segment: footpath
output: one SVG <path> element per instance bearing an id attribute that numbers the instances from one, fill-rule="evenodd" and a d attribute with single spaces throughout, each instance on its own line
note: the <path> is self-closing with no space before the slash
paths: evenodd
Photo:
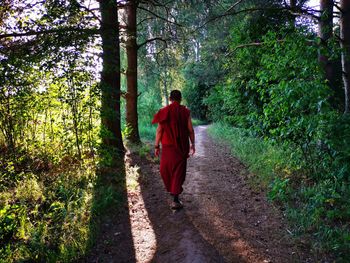
<path id="1" fill-rule="evenodd" d="M 124 262 L 195 263 L 232 262 L 244 263 L 293 262 L 311 262 L 293 242 L 280 211 L 273 207 L 266 199 L 266 194 L 251 188 L 247 181 L 248 172 L 238 159 L 231 156 L 230 151 L 226 146 L 213 141 L 207 134 L 207 126 L 199 126 L 195 128 L 196 134 L 196 155 L 189 159 L 186 180 L 181 198 L 184 204 L 184 209 L 177 211 L 172 211 L 169 207 L 171 199 L 164 189 L 158 170 L 158 164 L 144 158 L 131 154 L 127 157 L 129 165 L 126 181 L 128 205 L 116 216 L 108 219 L 102 227 L 101 234 L 96 245 L 89 256 L 83 262 Z"/>

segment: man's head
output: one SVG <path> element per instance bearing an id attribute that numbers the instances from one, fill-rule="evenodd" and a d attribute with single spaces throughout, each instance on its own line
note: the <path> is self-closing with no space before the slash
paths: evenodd
<path id="1" fill-rule="evenodd" d="M 182 96 L 181 92 L 178 90 L 172 90 L 170 93 L 170 100 L 173 101 L 181 102 Z"/>

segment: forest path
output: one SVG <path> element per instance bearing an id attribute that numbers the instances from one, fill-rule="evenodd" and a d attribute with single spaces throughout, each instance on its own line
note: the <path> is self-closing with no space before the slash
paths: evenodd
<path id="1" fill-rule="evenodd" d="M 207 126 L 199 126 L 195 128 L 197 153 L 188 161 L 187 177 L 181 197 L 184 204 L 184 209 L 177 211 L 172 211 L 169 207 L 171 201 L 170 196 L 166 193 L 158 171 L 159 166 L 150 161 L 133 154 L 128 155 L 129 164 L 127 180 L 128 190 L 127 194 L 128 202 L 125 212 L 107 222 L 99 243 L 88 258 L 83 262 L 143 262 L 178 263 L 245 262 L 274 262 L 278 263 L 289 262 L 308 262 L 298 251 L 289 238 L 286 227 L 279 213 L 267 201 L 264 193 L 253 190 L 246 181 L 247 171 L 237 158 L 231 157 L 230 150 L 226 146 L 214 142 L 207 134 Z M 138 170 L 143 174 L 138 176 Z"/>

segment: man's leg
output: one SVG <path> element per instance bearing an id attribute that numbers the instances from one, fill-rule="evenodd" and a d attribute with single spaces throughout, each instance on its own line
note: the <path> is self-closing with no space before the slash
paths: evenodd
<path id="1" fill-rule="evenodd" d="M 179 209 L 183 208 L 183 206 L 182 202 L 180 202 L 179 198 L 179 194 L 174 195 L 175 194 L 171 194 L 171 196 L 173 196 L 173 202 L 171 206 L 172 209 Z"/>
<path id="2" fill-rule="evenodd" d="M 179 194 L 175 195 L 173 195 L 174 199 L 174 203 L 175 202 L 179 203 L 180 202 L 179 199 Z"/>

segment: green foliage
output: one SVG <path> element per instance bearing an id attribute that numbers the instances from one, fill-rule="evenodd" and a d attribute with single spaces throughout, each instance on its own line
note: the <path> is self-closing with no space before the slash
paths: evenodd
<path id="1" fill-rule="evenodd" d="M 350 115 L 342 115 L 332 119 L 331 125 L 326 129 L 325 134 L 327 139 L 324 144 L 328 145 L 326 149 L 330 159 L 332 169 L 331 170 L 331 175 L 341 181 L 349 182 L 350 176 Z"/>
<path id="2" fill-rule="evenodd" d="M 262 46 L 248 53 L 247 49 L 251 50 L 252 46 L 236 49 L 236 42 L 231 49 L 235 52 L 234 62 L 230 65 L 231 70 L 236 74 L 231 77 L 229 75 L 223 84 L 219 84 L 211 91 L 209 96 L 204 100 L 210 110 L 209 116 L 214 120 L 223 120 L 238 127 L 249 128 L 254 134 L 279 143 L 289 144 L 303 155 L 299 160 L 300 164 L 308 168 L 309 175 L 323 174 L 328 173 L 333 160 L 329 134 L 332 126 L 339 120 L 338 113 L 331 108 L 328 102 L 331 95 L 331 91 L 323 80 L 317 60 L 317 50 L 308 39 L 313 39 L 309 32 L 285 29 L 279 33 L 268 31 L 262 38 Z M 257 61 L 252 66 L 250 58 Z M 284 35 L 283 41 L 275 40 Z"/>
<path id="3" fill-rule="evenodd" d="M 350 247 L 349 238 L 350 232 L 345 222 L 348 222 L 350 216 L 349 203 L 350 190 L 349 183 L 345 182 L 340 182 L 333 179 L 326 179 L 316 184 L 308 185 L 302 183 L 298 191 L 292 191 L 289 185 L 289 193 L 284 196 L 290 202 L 287 202 L 287 216 L 298 231 L 298 234 L 304 234 L 311 240 L 313 240 L 312 249 L 317 252 L 337 253 L 339 259 L 347 257 L 347 252 Z M 292 199 L 299 204 L 296 209 L 291 201 Z M 279 200 L 280 196 L 273 196 Z"/>
<path id="4" fill-rule="evenodd" d="M 111 207 L 119 207 L 124 200 L 123 196 L 125 183 L 123 183 L 124 173 L 117 171 L 112 172 L 109 176 L 105 175 L 102 181 L 102 175 L 96 176 L 96 164 L 90 157 L 80 161 L 71 156 L 65 156 L 59 163 L 51 165 L 43 170 L 46 165 L 24 152 L 22 156 L 12 163 L 10 167 L 1 170 L 0 177 L 5 182 L 0 193 L 0 262 L 36 261 L 41 262 L 69 262 L 82 256 L 93 241 L 96 225 L 100 216 Z M 15 181 L 6 173 L 15 173 L 22 175 Z M 2 163 L 10 158 L 6 152 L 2 152 L 1 159 Z M 114 185 L 118 186 L 117 190 Z"/>
<path id="5" fill-rule="evenodd" d="M 74 45 L 68 48 L 59 41 L 54 41 L 48 46 L 45 38 L 35 43 L 41 47 L 33 46 L 30 42 L 18 41 L 14 49 L 10 40 L 2 51 L 0 59 L 0 213 L 0 262 L 21 262 L 25 261 L 38 262 L 68 262 L 82 256 L 91 242 L 93 232 L 89 228 L 95 223 L 92 217 L 92 208 L 95 197 L 94 188 L 96 180 L 95 169 L 100 157 L 96 154 L 100 143 L 99 133 L 100 129 L 100 96 L 96 77 L 94 55 L 86 53 L 87 41 L 74 40 Z M 60 6 L 57 10 L 50 10 L 61 14 L 68 11 L 73 23 L 73 16 L 77 15 L 73 9 Z M 53 55 L 55 49 L 59 49 L 57 56 Z M 46 53 L 49 46 L 52 53 Z M 37 54 L 38 48 L 42 48 Z"/>
<path id="6" fill-rule="evenodd" d="M 334 95 L 328 86 L 317 60 L 318 50 L 314 34 L 303 28 L 287 28 L 261 30 L 260 35 L 248 30 L 242 30 L 248 23 L 239 23 L 232 28 L 230 42 L 230 55 L 225 66 L 228 72 L 227 76 L 208 91 L 208 95 L 203 101 L 207 106 L 209 119 L 216 121 L 222 121 L 227 124 L 213 125 L 211 132 L 216 138 L 226 138 L 233 149 L 233 153 L 246 163 L 253 174 L 253 181 L 269 189 L 268 197 L 283 207 L 295 230 L 295 234 L 308 239 L 315 255 L 334 254 L 340 260 L 344 259 L 349 248 L 349 231 L 348 227 L 349 213 L 349 173 L 349 147 L 349 116 L 340 113 L 330 105 Z M 259 38 L 257 46 L 241 44 L 255 42 Z M 333 53 L 336 58 L 338 51 L 334 48 Z M 255 39 L 251 38 L 255 34 Z"/>
<path id="7" fill-rule="evenodd" d="M 185 71 L 185 76 L 190 75 L 192 79 L 188 78 L 188 80 L 183 90 L 183 95 L 185 102 L 189 107 L 191 111 L 192 116 L 202 120 L 206 119 L 206 107 L 202 100 L 206 95 L 207 90 L 208 92 L 209 86 L 200 79 L 205 73 L 203 72 L 203 68 L 197 67 L 193 64 L 194 65 L 188 65 Z"/>
<path id="8" fill-rule="evenodd" d="M 35 175 L 25 173 L 23 180 L 19 180 L 16 186 L 7 190 L 15 193 L 5 202 L 1 202 L 0 211 L 0 241 L 1 245 L 0 262 L 16 262 L 26 260 L 53 262 L 58 260 L 69 261 L 73 258 L 79 257 L 85 250 L 90 238 L 89 228 L 91 217 L 91 208 L 93 197 L 93 183 L 95 179 L 94 173 L 91 164 L 84 167 L 74 166 L 74 163 L 70 163 L 70 168 L 66 162 L 64 167 L 58 166 L 59 172 L 52 173 L 42 173 Z M 10 197 L 3 191 L 2 196 Z"/>
<path id="9" fill-rule="evenodd" d="M 256 74 L 256 81 L 252 82 L 252 87 L 257 93 L 262 106 L 262 114 L 264 118 L 261 124 L 262 132 L 270 137 L 282 140 L 288 139 L 296 143 L 307 140 L 307 136 L 312 136 L 325 113 L 330 110 L 327 104 L 327 99 L 331 93 L 329 88 L 325 85 L 317 63 L 317 49 L 308 44 L 307 40 L 304 35 L 294 34 L 289 34 L 282 43 L 275 43 L 273 40 L 277 38 L 279 34 L 269 32 L 263 39 L 266 44 L 262 50 L 261 63 L 261 67 Z M 266 50 L 273 50 L 272 55 Z M 307 92 L 308 96 L 304 96 Z"/>
<path id="10" fill-rule="evenodd" d="M 154 140 L 156 131 L 157 125 L 152 125 L 152 122 L 154 114 L 161 108 L 161 98 L 159 97 L 159 93 L 157 94 L 156 90 L 145 90 L 142 94 L 139 99 L 139 129 L 141 138 L 152 141 Z M 146 88 L 141 86 L 141 88 L 147 89 Z"/>

